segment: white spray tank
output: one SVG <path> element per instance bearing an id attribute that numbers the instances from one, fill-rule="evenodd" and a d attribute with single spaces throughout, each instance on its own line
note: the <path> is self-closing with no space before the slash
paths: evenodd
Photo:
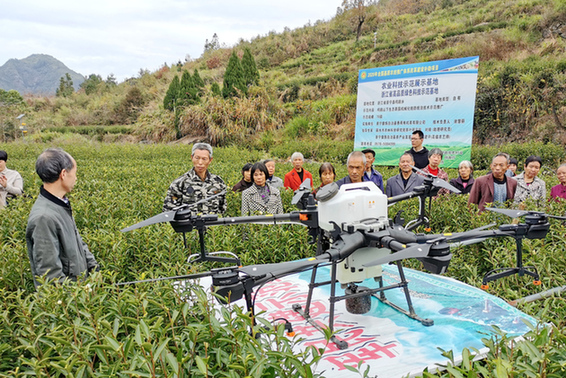
<path id="1" fill-rule="evenodd" d="M 345 223 L 358 222 L 365 219 L 387 219 L 388 215 L 387 211 L 388 207 L 387 197 L 372 181 L 365 181 L 367 182 L 344 184 L 339 188 L 335 183 L 325 186 L 317 193 L 319 226 L 323 229 L 331 232 L 335 227 L 330 222 L 335 222 L 340 228 Z"/>
<path id="2" fill-rule="evenodd" d="M 354 229 L 363 229 L 368 225 L 360 221 L 372 220 L 373 228 L 382 229 L 388 226 L 388 204 L 387 197 L 371 180 L 367 182 L 344 184 L 339 188 L 335 183 L 325 186 L 317 193 L 319 226 L 323 229 L 329 231 L 335 230 L 332 221 L 344 231 L 349 227 Z M 363 265 L 380 257 L 388 255 L 391 251 L 385 248 L 367 247 L 358 250 L 351 255 L 338 265 L 337 274 L 338 281 L 343 285 L 353 282 L 361 282 L 366 279 L 380 277 L 382 273 L 381 266 L 365 267 Z"/>

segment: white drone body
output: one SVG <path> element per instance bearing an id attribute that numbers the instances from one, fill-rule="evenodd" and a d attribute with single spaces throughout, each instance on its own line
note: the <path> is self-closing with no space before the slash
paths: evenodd
<path id="1" fill-rule="evenodd" d="M 387 196 L 372 182 L 368 182 L 345 184 L 338 188 L 337 185 L 325 199 L 317 196 L 318 202 L 319 226 L 326 231 L 334 231 L 334 223 L 344 231 L 350 230 L 377 231 L 385 229 L 389 223 L 387 210 L 388 206 Z M 349 283 L 359 283 L 368 278 L 376 278 L 382 275 L 381 265 L 364 268 L 364 264 L 391 253 L 387 248 L 365 247 L 359 249 L 337 265 L 337 279 L 343 286 Z"/>

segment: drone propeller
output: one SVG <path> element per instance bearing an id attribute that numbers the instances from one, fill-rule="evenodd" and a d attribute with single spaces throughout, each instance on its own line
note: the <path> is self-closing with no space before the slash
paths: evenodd
<path id="1" fill-rule="evenodd" d="M 433 181 L 433 185 L 439 187 L 444 188 L 448 190 L 457 194 L 459 194 L 462 192 L 447 182 L 443 180 L 438 178 L 434 178 Z"/>
<path id="2" fill-rule="evenodd" d="M 268 264 L 253 265 L 240 267 L 233 267 L 217 269 L 208 272 L 172 277 L 166 277 L 121 283 L 118 285 L 125 285 L 149 282 L 177 279 L 177 280 L 199 278 L 212 276 L 218 272 L 239 272 L 244 274 L 251 278 L 256 286 L 272 279 L 310 269 L 318 265 L 344 259 L 350 255 L 359 248 L 366 245 L 366 240 L 362 233 L 356 232 L 352 234 L 344 234 L 333 244 L 331 248 L 324 253 L 316 257 L 303 260 Z"/>
<path id="3" fill-rule="evenodd" d="M 158 223 L 168 222 L 173 221 L 176 214 L 178 210 L 173 210 L 171 211 L 164 212 L 150 218 L 128 227 L 121 230 L 121 232 L 126 232 L 143 227 Z"/>
<path id="4" fill-rule="evenodd" d="M 560 220 L 566 220 L 566 217 L 562 216 L 558 216 L 542 213 L 544 212 L 532 211 L 520 210 L 510 209 L 492 208 L 486 207 L 487 210 L 502 214 L 508 216 L 512 218 L 518 218 L 527 215 L 537 215 Z"/>
<path id="5" fill-rule="evenodd" d="M 225 190 L 214 195 L 198 201 L 191 204 L 184 204 L 170 211 L 164 212 L 128 227 L 121 230 L 121 232 L 126 232 L 131 231 L 136 229 L 154 224 L 174 221 L 178 211 L 190 208 L 209 201 L 214 198 L 226 193 Z"/>
<path id="6" fill-rule="evenodd" d="M 433 186 L 443 188 L 448 190 L 457 194 L 461 193 L 461 191 L 450 184 L 444 180 L 443 180 L 432 174 L 424 171 L 414 166 L 411 166 L 413 170 L 414 170 L 422 175 L 429 177 L 433 179 L 433 183 L 432 181 Z"/>
<path id="7" fill-rule="evenodd" d="M 379 258 L 370 262 L 362 265 L 365 267 L 369 267 L 377 265 L 381 265 L 400 260 L 411 258 L 423 258 L 428 256 L 432 244 L 428 243 L 423 244 L 418 244 L 394 253 Z"/>
<path id="8" fill-rule="evenodd" d="M 297 190 L 294 195 L 292 199 L 291 204 L 296 205 L 301 199 L 305 193 L 310 193 L 312 189 L 311 182 L 311 178 L 306 178 Z"/>
<path id="9" fill-rule="evenodd" d="M 530 213 L 528 211 L 511 209 L 507 209 L 495 208 L 486 207 L 487 210 L 502 214 L 508 216 L 512 218 L 518 218 Z"/>

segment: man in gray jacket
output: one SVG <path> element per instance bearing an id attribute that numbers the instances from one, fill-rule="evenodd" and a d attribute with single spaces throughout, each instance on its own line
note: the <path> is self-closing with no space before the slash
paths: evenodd
<path id="1" fill-rule="evenodd" d="M 36 171 L 43 183 L 38 197 L 29 215 L 26 233 L 26 240 L 31 269 L 36 289 L 39 285 L 37 277 L 45 275 L 46 279 L 62 282 L 66 279 L 76 281 L 79 277 L 99 268 L 97 262 L 80 236 L 73 217 L 70 203 L 66 196 L 73 188 L 76 182 L 76 174 L 77 168 L 75 160 L 67 153 L 61 149 L 47 149 L 38 158 L 36 162 Z"/>
<path id="2" fill-rule="evenodd" d="M 424 181 L 424 177 L 412 172 L 411 166 L 415 165 L 413 157 L 410 153 L 406 153 L 401 156 L 399 163 L 399 167 L 400 173 L 388 179 L 386 186 L 386 194 L 388 197 L 392 197 L 410 192 L 417 186 L 421 185 Z"/>

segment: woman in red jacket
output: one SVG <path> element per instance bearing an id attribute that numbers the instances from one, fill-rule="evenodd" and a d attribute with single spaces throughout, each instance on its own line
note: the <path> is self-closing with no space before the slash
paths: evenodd
<path id="1" fill-rule="evenodd" d="M 293 169 L 284 176 L 284 187 L 296 191 L 300 186 L 306 179 L 310 179 L 312 187 L 313 183 L 313 179 L 312 174 L 302 167 L 304 160 L 302 153 L 298 152 L 294 152 L 291 156 L 291 161 L 293 165 Z"/>

